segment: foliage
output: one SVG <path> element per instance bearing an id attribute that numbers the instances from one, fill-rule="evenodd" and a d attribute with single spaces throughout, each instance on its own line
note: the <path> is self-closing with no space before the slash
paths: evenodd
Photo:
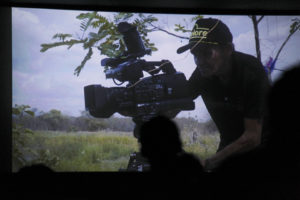
<path id="1" fill-rule="evenodd" d="M 258 18 L 257 17 L 256 15 L 252 15 L 248 16 L 251 18 L 253 24 L 254 34 L 255 43 L 257 58 L 260 62 L 261 60 L 261 54 L 260 41 L 258 25 L 262 20 L 264 17 L 264 15 L 263 15 Z M 274 61 L 275 63 L 278 58 L 281 52 L 288 41 L 290 40 L 291 36 L 299 30 L 300 30 L 300 22 L 299 18 L 295 18 L 291 20 L 292 22 L 291 26 L 290 24 L 290 29 L 289 33 L 284 41 L 281 45 L 276 54 Z M 272 71 L 273 70 L 270 70 L 268 76 L 270 76 Z M 275 70 L 279 70 L 277 69 L 275 68 Z"/>
<path id="2" fill-rule="evenodd" d="M 37 153 L 37 157 L 42 159 L 32 161 L 30 164 L 43 163 L 55 171 L 61 172 L 70 171 L 117 171 L 121 168 L 126 168 L 128 164 L 130 153 L 138 151 L 139 147 L 136 139 L 133 137 L 131 132 L 102 131 L 93 133 L 89 132 L 70 132 L 72 133 L 53 131 L 35 131 L 30 137 L 31 139 L 26 142 L 25 145 Z M 193 153 L 198 157 L 203 159 L 215 153 L 218 142 L 218 134 L 204 135 L 199 134 L 197 141 L 191 142 L 188 139 L 190 133 L 184 131 L 182 134 L 184 149 L 189 152 Z"/>
<path id="3" fill-rule="evenodd" d="M 69 50 L 74 44 L 83 43 L 86 41 L 84 40 L 80 40 L 73 39 L 66 41 L 58 42 L 47 44 L 41 44 L 42 49 L 39 51 L 44 52 L 51 48 L 59 46 L 67 45 Z M 64 38 L 60 37 L 61 40 L 64 40 L 62 39 Z"/>
<path id="4" fill-rule="evenodd" d="M 95 120 L 88 120 L 88 131 L 97 131 L 102 130 L 106 127 L 106 123 L 101 120 L 102 121 L 98 120 L 94 119 Z"/>
<path id="5" fill-rule="evenodd" d="M 290 26 L 290 32 L 291 34 L 299 30 L 300 30 L 300 19 L 299 18 L 296 18 L 292 19 L 292 21 L 293 22 Z"/>
<path id="6" fill-rule="evenodd" d="M 218 130 L 215 124 L 212 120 L 208 120 L 210 121 L 200 123 L 195 119 L 191 117 L 186 118 L 182 117 L 183 118 L 175 118 L 175 121 L 178 127 L 181 131 L 191 132 L 191 133 L 195 132 L 199 132 L 199 134 L 209 134 L 217 132 Z"/>
<path id="7" fill-rule="evenodd" d="M 282 44 L 277 53 L 275 57 L 275 60 L 277 60 L 282 50 L 293 34 L 294 34 L 298 31 L 300 30 L 300 20 L 299 18 L 296 18 L 292 19 L 292 21 L 293 22 L 290 26 L 290 29 L 289 34 L 285 40 Z"/>
<path id="8" fill-rule="evenodd" d="M 13 123 L 14 127 L 13 132 L 14 136 L 13 141 L 14 152 L 13 157 L 13 167 L 15 172 L 23 166 L 42 163 L 57 171 L 116 171 L 120 168 L 126 168 L 128 163 L 130 153 L 138 150 L 137 140 L 133 136 L 133 132 L 134 124 L 130 118 L 121 118 L 113 117 L 106 119 L 97 119 L 90 116 L 87 112 L 83 111 L 81 117 L 72 117 L 64 115 L 58 109 L 53 109 L 48 112 L 41 112 L 36 109 L 32 109 L 28 106 L 21 106 L 13 107 Z M 219 136 L 215 129 L 213 122 L 209 121 L 204 123 L 200 123 L 196 120 L 192 118 L 176 118 L 175 120 L 181 131 L 181 137 L 183 142 L 183 146 L 186 151 L 193 153 L 202 159 L 213 154 L 216 150 L 219 140 Z"/>
<path id="9" fill-rule="evenodd" d="M 58 38 L 63 41 L 66 39 L 64 38 L 71 37 L 73 36 L 70 34 L 69 34 L 58 33 L 54 35 L 52 39 L 54 39 Z"/>
<path id="10" fill-rule="evenodd" d="M 50 43 L 46 44 L 41 44 L 41 52 L 45 52 L 50 49 L 56 47 L 66 45 L 70 49 L 74 45 L 79 44 L 83 44 L 83 49 L 88 51 L 80 65 L 75 68 L 74 75 L 78 76 L 88 60 L 92 57 L 93 52 L 93 48 L 97 48 L 100 54 L 104 55 L 108 57 L 120 57 L 125 50 L 125 44 L 122 38 L 122 36 L 117 30 L 117 25 L 119 22 L 126 21 L 131 22 L 137 29 L 139 31 L 146 48 L 149 48 L 153 51 L 158 51 L 154 43 L 151 43 L 148 37 L 148 33 L 152 31 L 149 25 L 153 22 L 157 21 L 157 18 L 151 15 L 138 14 L 128 13 L 118 13 L 114 15 L 112 20 L 100 14 L 99 12 L 93 11 L 94 12 L 80 13 L 76 18 L 81 21 L 80 28 L 82 34 L 80 38 L 76 38 L 71 34 L 58 33 L 54 35 L 52 39 L 58 39 L 59 42 Z M 85 33 L 89 31 L 88 35 Z"/>
<path id="11" fill-rule="evenodd" d="M 183 143 L 183 147 L 185 151 L 192 153 L 198 157 L 200 159 L 205 159 L 216 153 L 220 140 L 218 131 L 216 132 L 208 134 L 202 134 L 198 132 L 189 132 L 183 131 L 181 134 L 182 141 Z"/>
<path id="12" fill-rule="evenodd" d="M 12 108 L 12 113 L 14 116 L 18 116 L 23 117 L 25 113 L 26 114 L 33 116 L 34 116 L 34 112 L 30 111 L 32 110 L 27 110 L 31 107 L 27 105 L 21 105 L 15 104 L 15 107 Z"/>
<path id="13" fill-rule="evenodd" d="M 81 13 L 76 18 L 81 21 L 80 25 L 81 37 L 74 37 L 72 34 L 58 33 L 51 38 L 60 40 L 53 43 L 41 44 L 41 52 L 45 52 L 52 48 L 67 45 L 69 50 L 74 45 L 79 44 L 83 44 L 83 49 L 88 51 L 79 65 L 75 69 L 73 74 L 79 76 L 87 61 L 92 57 L 94 48 L 96 48 L 101 54 L 111 58 L 114 57 L 122 57 L 126 49 L 122 36 L 117 30 L 117 24 L 124 21 L 131 23 L 136 26 L 144 43 L 146 48 L 149 48 L 153 51 L 157 51 L 155 44 L 150 41 L 148 34 L 154 31 L 162 31 L 168 34 L 179 38 L 188 39 L 188 37 L 180 36 L 169 32 L 153 23 L 159 20 L 151 14 L 148 15 L 140 13 L 136 14 L 132 13 L 125 13 L 123 12 L 114 14 L 113 19 L 103 16 L 100 12 L 94 11 L 93 12 Z M 180 24 L 175 24 L 175 31 L 184 33 L 192 31 Z M 203 17 L 200 14 L 192 18 L 191 23 Z"/>
<path id="14" fill-rule="evenodd" d="M 173 29 L 177 32 L 187 33 L 192 32 L 192 30 L 189 26 L 188 28 L 187 25 L 175 24 L 175 29 Z M 196 22 L 198 19 L 202 19 L 204 17 L 201 15 L 196 15 L 198 16 L 194 16 L 191 20 L 191 22 L 193 25 L 195 21 Z"/>
<path id="15" fill-rule="evenodd" d="M 12 138 L 13 142 L 12 155 L 13 167 L 17 167 L 18 168 L 25 165 L 26 161 L 25 155 L 29 153 L 31 153 L 27 146 L 25 144 L 29 139 L 29 135 L 33 133 L 30 129 L 26 128 L 24 128 L 22 124 L 17 124 L 13 122 L 12 125 Z M 13 118 L 17 116 L 21 118 L 25 115 L 35 115 L 29 110 L 27 110 L 31 107 L 27 105 L 18 105 L 16 104 L 12 109 Z"/>
<path id="16" fill-rule="evenodd" d="M 12 127 L 12 142 L 13 144 L 12 153 L 13 171 L 17 171 L 21 168 L 27 165 L 31 165 L 35 163 L 42 163 L 48 166 L 55 166 L 58 162 L 58 157 L 52 155 L 48 149 L 34 149 L 28 144 L 32 142 L 33 137 L 34 133 L 31 129 L 27 128 L 21 123 L 17 123 L 13 120 Z M 30 110 L 30 106 L 26 105 L 16 105 L 12 109 L 13 119 L 16 118 L 22 119 L 27 117 L 34 118 L 34 111 Z M 60 115 L 60 111 L 52 110 L 50 114 L 56 115 Z"/>
<path id="17" fill-rule="evenodd" d="M 96 131 L 105 130 L 120 131 L 124 131 L 129 132 L 134 130 L 134 124 L 131 118 L 119 117 L 112 117 L 103 119 L 99 118 L 95 118 L 90 115 L 85 111 L 81 111 L 81 116 L 77 117 L 68 116 L 63 114 L 59 110 L 53 109 L 48 112 L 39 111 L 35 109 L 36 116 L 27 115 L 22 117 L 14 117 L 13 120 L 16 124 L 21 124 L 25 127 L 32 130 L 40 130 L 63 131 L 69 132 L 80 131 Z M 195 119 L 190 117 L 186 118 L 183 117 L 174 119 L 181 131 L 195 132 L 199 132 L 202 134 L 208 134 L 216 132 L 217 128 L 212 120 L 205 122 L 200 123 Z"/>
<path id="18" fill-rule="evenodd" d="M 106 129 L 118 131 L 133 131 L 134 125 L 133 121 L 129 118 L 119 118 L 113 117 L 105 119 L 95 118 L 91 116 L 85 112 L 82 112 L 82 115 L 78 117 L 75 117 L 64 115 L 59 110 L 53 109 L 48 112 L 40 112 L 36 110 L 35 112 L 38 113 L 36 116 L 31 116 L 27 115 L 23 117 L 19 117 L 17 116 L 12 119 L 15 124 L 21 124 L 25 127 L 34 130 L 41 130 L 64 131 L 71 132 L 78 131 L 97 131 Z"/>
<path id="19" fill-rule="evenodd" d="M 63 125 L 64 125 L 67 120 L 61 113 L 61 111 L 54 109 L 53 109 L 46 113 L 38 117 L 40 118 L 47 123 L 48 127 L 48 129 L 53 130 L 57 130 L 61 129 Z"/>
<path id="20" fill-rule="evenodd" d="M 33 164 L 42 162 L 53 170 L 62 172 L 65 171 L 118 171 L 119 168 L 126 168 L 131 153 L 138 150 L 138 147 L 136 139 L 121 132 L 96 132 L 92 134 L 88 132 L 81 132 L 73 133 L 46 131 L 36 131 L 31 137 L 30 141 L 25 144 L 39 154 L 38 158 L 42 158 L 45 160 L 34 160 Z"/>

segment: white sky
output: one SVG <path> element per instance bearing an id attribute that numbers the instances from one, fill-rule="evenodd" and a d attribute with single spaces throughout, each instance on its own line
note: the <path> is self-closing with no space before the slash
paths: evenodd
<path id="1" fill-rule="evenodd" d="M 13 8 L 12 13 L 13 73 L 13 104 L 25 104 L 46 112 L 52 109 L 59 109 L 64 113 L 69 115 L 78 116 L 80 111 L 84 110 L 84 100 L 83 87 L 92 84 L 99 84 L 109 87 L 114 86 L 112 80 L 106 80 L 100 62 L 104 57 L 95 49 L 91 60 L 87 62 L 79 77 L 73 75 L 74 70 L 81 62 L 86 54 L 81 45 L 74 45 L 69 51 L 65 46 L 51 49 L 43 53 L 40 52 L 41 44 L 55 42 L 52 38 L 54 34 L 59 33 L 81 34 L 80 29 L 80 20 L 75 19 L 77 15 L 86 11 L 72 11 L 44 9 Z M 159 51 L 153 52 L 151 56 L 146 56 L 142 59 L 160 61 L 158 60 L 167 59 L 171 61 L 176 69 L 184 73 L 188 79 L 195 68 L 192 56 L 188 53 L 180 54 L 176 53 L 177 48 L 187 43 L 187 41 L 176 38 L 161 32 L 154 32 L 148 35 L 153 43 L 154 42 Z M 266 16 L 259 25 L 261 40 L 262 63 L 265 63 L 269 56 L 274 56 L 282 43 L 287 36 L 291 20 L 296 16 Z M 244 52 L 255 56 L 255 48 L 252 22 L 248 16 L 232 16 L 228 15 L 218 16 L 213 15 L 212 17 L 221 19 L 230 29 L 234 37 L 233 41 L 235 45 L 236 50 Z M 300 32 L 298 32 L 289 41 L 280 55 L 275 68 L 286 69 L 291 65 L 300 61 L 299 53 L 300 39 Z M 160 19 L 158 25 L 173 33 L 175 23 L 187 24 L 191 29 L 194 23 L 190 23 L 191 15 L 153 14 Z M 200 96 L 196 101 L 196 109 L 193 111 L 183 111 L 177 116 L 191 116 L 195 117 L 200 121 L 205 121 L 210 118 Z M 281 71 L 274 71 L 271 78 L 275 80 L 281 75 Z M 102 14 L 109 17 L 111 13 L 102 12 Z"/>

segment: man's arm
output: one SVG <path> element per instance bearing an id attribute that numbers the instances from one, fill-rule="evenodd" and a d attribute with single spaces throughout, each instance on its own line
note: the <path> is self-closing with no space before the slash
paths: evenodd
<path id="1" fill-rule="evenodd" d="M 248 151 L 252 150 L 260 144 L 261 140 L 262 125 L 261 121 L 257 119 L 253 119 L 245 118 L 244 121 L 245 130 L 243 134 L 239 138 L 211 157 L 205 160 L 203 164 L 204 164 L 206 170 L 212 170 L 220 166 L 221 164 L 224 160 L 237 155 L 248 152 Z"/>

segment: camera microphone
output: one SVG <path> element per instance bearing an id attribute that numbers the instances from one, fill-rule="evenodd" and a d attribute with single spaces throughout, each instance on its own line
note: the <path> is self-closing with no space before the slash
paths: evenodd
<path id="1" fill-rule="evenodd" d="M 149 54 L 151 53 L 151 49 L 146 49 L 142 40 L 136 27 L 126 22 L 120 22 L 117 27 L 119 32 L 123 35 L 123 37 L 127 50 L 128 55 L 133 55 L 137 57 L 141 57 L 145 55 L 145 54 Z"/>

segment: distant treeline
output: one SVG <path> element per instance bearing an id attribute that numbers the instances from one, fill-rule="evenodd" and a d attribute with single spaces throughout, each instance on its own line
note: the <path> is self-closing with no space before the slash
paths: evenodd
<path id="1" fill-rule="evenodd" d="M 80 131 L 96 131 L 103 130 L 122 131 L 131 132 L 134 128 L 134 124 L 131 118 L 112 117 L 104 119 L 95 118 L 89 115 L 87 112 L 83 111 L 79 117 L 68 116 L 63 114 L 58 110 L 53 109 L 48 112 L 43 112 L 37 113 L 33 116 L 25 113 L 23 115 L 13 116 L 13 121 L 17 124 L 21 124 L 26 128 L 33 130 L 65 131 L 69 132 Z M 201 130 L 201 133 L 208 134 L 217 130 L 216 126 L 211 120 L 207 122 L 203 123 L 199 123 L 196 119 L 188 117 L 190 118 L 174 118 L 180 130 L 191 131 L 193 132 Z"/>

